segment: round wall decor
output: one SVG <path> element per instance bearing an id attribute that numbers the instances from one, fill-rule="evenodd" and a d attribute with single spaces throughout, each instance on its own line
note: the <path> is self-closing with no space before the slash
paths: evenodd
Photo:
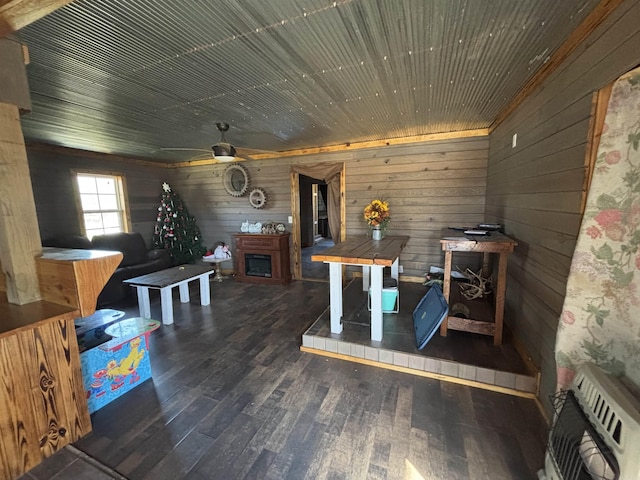
<path id="1" fill-rule="evenodd" d="M 235 197 L 239 197 L 245 194 L 249 186 L 249 174 L 245 167 L 239 164 L 234 163 L 227 166 L 224 172 L 222 181 L 224 187 L 228 194 Z"/>
<path id="2" fill-rule="evenodd" d="M 251 206 L 257 209 L 263 208 L 267 204 L 267 199 L 265 191 L 261 188 L 255 187 L 257 188 L 252 189 L 249 195 L 249 202 Z"/>

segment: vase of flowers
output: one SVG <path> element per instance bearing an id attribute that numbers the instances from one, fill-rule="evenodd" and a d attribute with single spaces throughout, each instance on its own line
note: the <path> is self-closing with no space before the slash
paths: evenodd
<path id="1" fill-rule="evenodd" d="M 386 229 L 391 218 L 388 203 L 380 199 L 375 199 L 364 208 L 364 217 L 372 232 L 372 236 L 373 240 L 381 240 L 384 236 Z"/>

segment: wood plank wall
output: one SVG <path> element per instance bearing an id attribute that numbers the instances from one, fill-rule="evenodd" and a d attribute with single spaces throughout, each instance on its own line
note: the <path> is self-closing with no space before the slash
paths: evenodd
<path id="1" fill-rule="evenodd" d="M 488 158 L 488 137 L 478 137 L 398 146 L 391 146 L 353 151 L 244 162 L 250 176 L 250 188 L 260 187 L 265 190 L 268 198 L 267 207 L 259 210 L 250 207 L 247 196 L 235 198 L 227 194 L 222 186 L 222 175 L 226 167 L 222 164 L 177 168 L 172 176 L 172 185 L 185 202 L 190 212 L 195 215 L 208 247 L 220 241 L 231 244 L 232 234 L 238 232 L 243 221 L 258 222 L 286 222 L 290 212 L 290 168 L 292 164 L 346 163 L 346 216 L 347 236 L 364 234 L 368 231 L 362 215 L 365 205 L 379 195 L 390 202 L 392 218 L 388 233 L 410 235 L 411 239 L 400 259 L 406 276 L 422 277 L 431 265 L 443 265 L 443 255 L 438 241 L 443 227 L 451 225 L 474 225 L 484 220 L 486 169 Z"/>
<path id="2" fill-rule="evenodd" d="M 565 294 L 567 277 L 581 219 L 580 205 L 584 176 L 584 165 L 593 93 L 640 63 L 640 0 L 626 2 L 578 48 L 561 67 L 557 70 L 501 124 L 491 133 L 487 185 L 487 220 L 505 223 L 507 233 L 520 243 L 509 261 L 505 314 L 507 322 L 532 355 L 534 361 L 542 370 L 541 398 L 549 410 L 547 398 L 555 389 L 555 333 Z M 512 148 L 512 135 L 517 132 L 517 146 Z"/>
<path id="3" fill-rule="evenodd" d="M 85 169 L 123 173 L 126 179 L 130 211 L 132 231 L 141 233 L 150 247 L 154 227 L 162 192 L 162 182 L 169 179 L 171 171 L 165 167 L 152 165 L 132 159 L 127 160 L 117 157 L 69 149 L 36 147 L 26 146 L 40 232 L 42 240 L 63 235 L 80 234 L 81 229 L 73 189 L 71 169 Z"/>

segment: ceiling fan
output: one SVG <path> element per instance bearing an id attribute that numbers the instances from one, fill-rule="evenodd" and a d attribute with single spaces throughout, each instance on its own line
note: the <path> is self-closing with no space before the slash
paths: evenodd
<path id="1" fill-rule="evenodd" d="M 219 142 L 212 146 L 214 157 L 218 162 L 225 163 L 229 163 L 235 161 L 238 155 L 235 147 L 226 141 L 225 132 L 229 130 L 229 124 L 225 122 L 217 122 L 216 125 L 221 134 L 221 138 Z M 244 158 L 241 155 L 240 158 Z"/>
<path id="2" fill-rule="evenodd" d="M 230 128 L 229 124 L 225 122 L 217 122 L 216 126 L 221 136 L 220 141 L 212 146 L 210 150 L 191 148 L 162 148 L 163 151 L 195 151 L 206 152 L 206 154 L 197 156 L 194 160 L 203 160 L 210 159 L 213 153 L 213 160 L 217 163 L 228 163 L 248 160 L 252 160 L 251 156 L 240 151 L 226 140 L 225 134 Z"/>

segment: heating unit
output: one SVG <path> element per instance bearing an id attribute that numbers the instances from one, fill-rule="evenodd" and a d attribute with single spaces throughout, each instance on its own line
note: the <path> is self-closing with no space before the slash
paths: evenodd
<path id="1" fill-rule="evenodd" d="M 559 392 L 553 399 L 555 413 L 553 425 L 550 431 L 544 469 L 537 474 L 541 480 L 640 480 L 640 404 L 637 387 L 606 373 L 597 366 L 590 364 L 584 364 L 579 368 L 570 390 Z"/>

